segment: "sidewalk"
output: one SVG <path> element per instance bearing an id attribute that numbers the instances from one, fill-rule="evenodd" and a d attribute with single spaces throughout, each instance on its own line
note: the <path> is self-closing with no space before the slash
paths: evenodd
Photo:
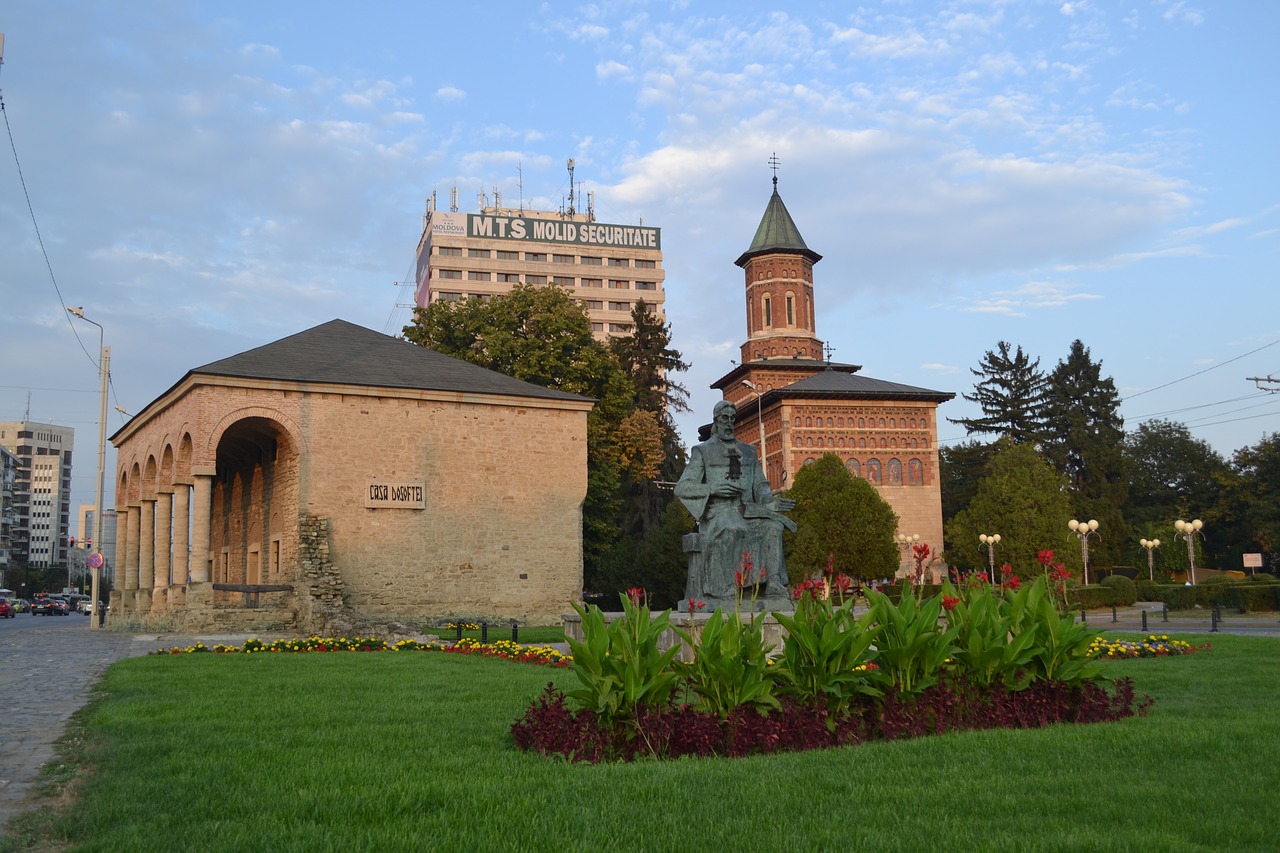
<path id="1" fill-rule="evenodd" d="M 1242 613 L 1224 608 L 1215 629 L 1212 611 L 1208 609 L 1170 611 L 1166 615 L 1160 602 L 1140 602 L 1133 606 L 1113 608 L 1102 608 L 1086 611 L 1085 620 L 1092 627 L 1107 631 L 1165 634 L 1186 633 L 1220 633 L 1257 636 L 1280 636 L 1280 613 Z M 1143 627 L 1142 616 L 1145 612 L 1147 627 Z"/>

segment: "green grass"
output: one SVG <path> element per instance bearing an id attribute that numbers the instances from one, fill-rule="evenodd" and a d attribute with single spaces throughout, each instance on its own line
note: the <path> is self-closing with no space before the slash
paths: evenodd
<path id="1" fill-rule="evenodd" d="M 960 734 L 802 754 L 595 766 L 575 765 L 520 752 L 510 743 L 507 728 L 549 679 L 568 686 L 571 672 L 434 653 L 162 656 L 125 660 L 108 669 L 95 699 L 71 724 L 85 764 L 54 818 L 24 817 L 4 850 L 65 839 L 73 849 L 137 851 L 638 850 L 1273 850 L 1279 833 L 1268 806 L 1280 779 L 1280 640 L 1200 634 L 1183 639 L 1214 643 L 1213 651 L 1184 657 L 1119 661 L 1107 665 L 1157 699 L 1150 715 L 1113 724 Z"/>

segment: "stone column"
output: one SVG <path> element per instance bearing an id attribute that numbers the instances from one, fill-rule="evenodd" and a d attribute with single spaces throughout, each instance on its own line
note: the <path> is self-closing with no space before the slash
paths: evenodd
<path id="1" fill-rule="evenodd" d="M 128 554 L 129 535 L 128 530 L 128 507 L 117 507 L 116 547 L 112 560 L 112 569 L 114 573 L 113 589 L 124 589 L 126 581 L 126 569 Z"/>
<path id="2" fill-rule="evenodd" d="M 172 519 L 173 493 L 163 492 L 157 495 L 156 514 L 155 568 L 155 589 L 167 588 L 170 584 L 171 548 L 173 523 Z"/>
<path id="3" fill-rule="evenodd" d="M 209 582 L 210 578 L 209 558 L 212 490 L 213 474 L 195 474 L 192 501 L 192 526 L 191 573 L 193 582 Z"/>
<path id="4" fill-rule="evenodd" d="M 126 511 L 126 554 L 123 566 L 124 576 L 123 588 L 130 591 L 136 591 L 139 587 L 140 520 L 140 508 L 136 506 L 129 506 Z M 117 521 L 119 527 L 119 517 Z"/>
<path id="5" fill-rule="evenodd" d="M 155 568 L 155 500 L 144 499 L 141 501 L 140 512 L 138 590 L 150 593 L 154 586 Z"/>
<path id="6" fill-rule="evenodd" d="M 173 526 L 172 585 L 177 586 L 185 585 L 190 577 L 190 551 L 189 547 L 190 507 L 190 486 L 186 484 L 178 484 L 174 493 Z"/>

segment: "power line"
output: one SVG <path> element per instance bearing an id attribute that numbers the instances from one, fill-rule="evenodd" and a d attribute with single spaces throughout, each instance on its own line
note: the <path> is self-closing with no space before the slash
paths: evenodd
<path id="1" fill-rule="evenodd" d="M 1189 375 L 1126 397 L 1125 401 L 1134 399 L 1157 390 L 1162 389 L 1227 365 L 1280 343 L 1279 339 L 1256 349 Z"/>

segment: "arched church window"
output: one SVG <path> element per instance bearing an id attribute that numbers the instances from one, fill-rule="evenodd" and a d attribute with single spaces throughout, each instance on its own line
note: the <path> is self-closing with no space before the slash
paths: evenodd
<path id="1" fill-rule="evenodd" d="M 852 458 L 846 461 L 846 468 L 850 474 L 856 477 L 861 477 L 861 466 L 859 460 Z"/>
<path id="2" fill-rule="evenodd" d="M 788 293 L 785 298 L 786 310 L 786 321 L 788 327 L 794 326 L 795 322 L 794 315 L 794 294 Z"/>
<path id="3" fill-rule="evenodd" d="M 896 458 L 889 459 L 887 467 L 888 483 L 891 485 L 902 485 L 902 465 L 900 460 Z"/>
<path id="4" fill-rule="evenodd" d="M 878 459 L 872 459 L 867 461 L 867 480 L 878 485 L 881 480 L 881 466 Z"/>
<path id="5" fill-rule="evenodd" d="M 763 325 L 766 327 L 772 327 L 771 303 L 771 299 L 769 295 L 765 295 L 763 298 L 762 308 L 763 306 Z"/>
<path id="6" fill-rule="evenodd" d="M 923 466 L 921 460 L 912 457 L 908 464 L 908 481 L 910 485 L 916 486 L 923 485 Z"/>
<path id="7" fill-rule="evenodd" d="M 865 418 L 860 417 L 858 420 L 858 427 L 861 428 L 865 428 L 866 424 L 865 423 Z"/>
<path id="8" fill-rule="evenodd" d="M 799 428 L 802 424 L 802 422 L 800 416 L 797 415 L 794 420 L 794 425 Z"/>

